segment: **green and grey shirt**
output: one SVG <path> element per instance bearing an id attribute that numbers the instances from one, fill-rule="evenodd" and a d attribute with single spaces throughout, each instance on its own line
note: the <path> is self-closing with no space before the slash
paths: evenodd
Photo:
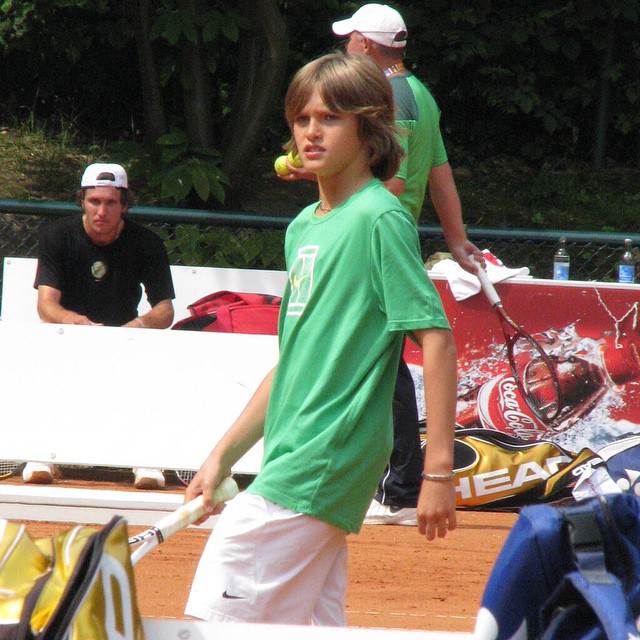
<path id="1" fill-rule="evenodd" d="M 401 143 L 406 154 L 396 176 L 405 181 L 405 189 L 400 198 L 401 202 L 412 214 L 417 224 L 423 206 L 429 174 L 432 168 L 446 163 L 448 159 L 439 126 L 440 112 L 434 98 L 424 84 L 408 71 L 405 75 L 394 76 L 389 79 L 392 87 L 396 109 L 396 123 L 401 132 Z"/>

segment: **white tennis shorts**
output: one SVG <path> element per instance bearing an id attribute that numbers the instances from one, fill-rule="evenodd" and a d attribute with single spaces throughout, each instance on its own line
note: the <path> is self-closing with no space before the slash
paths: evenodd
<path id="1" fill-rule="evenodd" d="M 210 536 L 199 563 L 185 609 L 185 614 L 207 621 L 295 624 L 312 624 L 332 626 L 345 626 L 345 597 L 347 578 L 347 555 L 346 532 L 309 516 L 293 512 L 261 497 L 243 492 L 227 504 Z"/>

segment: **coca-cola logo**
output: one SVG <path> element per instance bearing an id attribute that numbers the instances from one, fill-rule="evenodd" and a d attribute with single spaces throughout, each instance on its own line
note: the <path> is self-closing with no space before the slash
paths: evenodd
<path id="1" fill-rule="evenodd" d="M 545 426 L 530 413 L 513 377 L 505 376 L 490 381 L 483 386 L 478 395 L 478 406 L 480 419 L 484 427 L 494 429 L 527 440 L 538 440 L 546 430 Z"/>
<path id="2" fill-rule="evenodd" d="M 499 403 L 506 425 L 515 431 L 524 429 L 528 431 L 532 429 L 536 428 L 536 423 L 530 414 L 524 412 L 521 408 L 519 402 L 520 395 L 517 385 L 513 379 L 507 378 L 498 383 Z"/>

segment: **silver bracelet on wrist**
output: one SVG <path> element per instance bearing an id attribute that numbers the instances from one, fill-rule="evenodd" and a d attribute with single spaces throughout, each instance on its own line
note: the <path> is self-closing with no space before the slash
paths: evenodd
<path id="1" fill-rule="evenodd" d="M 453 471 L 448 473 L 431 473 L 421 472 L 421 476 L 423 480 L 439 482 L 444 482 L 454 479 L 455 475 Z"/>

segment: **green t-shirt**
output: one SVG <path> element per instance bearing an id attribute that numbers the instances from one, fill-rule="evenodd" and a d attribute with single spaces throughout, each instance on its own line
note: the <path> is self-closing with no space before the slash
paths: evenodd
<path id="1" fill-rule="evenodd" d="M 316 203 L 304 209 L 291 224 L 286 233 L 285 252 L 289 281 L 283 297 L 279 329 L 280 358 L 272 386 L 265 427 L 263 468 L 248 490 L 298 513 L 304 513 L 351 532 L 358 531 L 390 454 L 392 443 L 392 397 L 405 330 L 434 327 L 450 328 L 437 293 L 428 278 L 421 260 L 416 226 L 410 216 L 379 180 L 373 180 L 341 205 L 322 217 L 315 215 Z"/>
<path id="2" fill-rule="evenodd" d="M 429 174 L 432 168 L 446 163 L 448 159 L 439 126 L 440 112 L 433 97 L 424 84 L 413 75 L 409 73 L 406 75 L 390 77 L 396 110 L 396 123 L 401 132 L 401 143 L 406 154 L 396 176 L 405 181 L 405 189 L 400 198 L 401 202 L 412 214 L 418 223 L 424 201 Z"/>

